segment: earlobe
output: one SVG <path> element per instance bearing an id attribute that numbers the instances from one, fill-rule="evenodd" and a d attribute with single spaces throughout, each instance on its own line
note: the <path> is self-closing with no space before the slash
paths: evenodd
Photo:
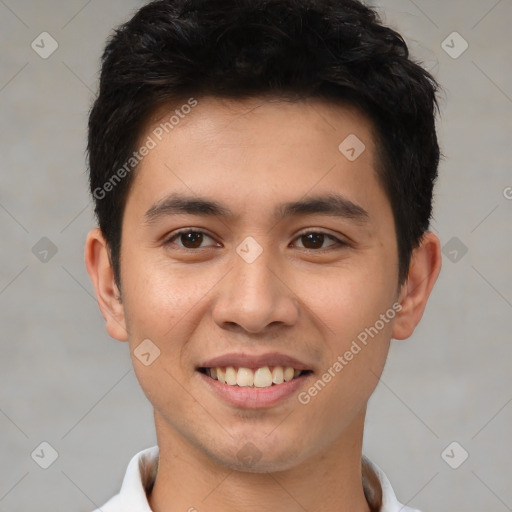
<path id="1" fill-rule="evenodd" d="M 422 317 L 430 294 L 441 270 L 441 250 L 439 238 L 433 232 L 426 232 L 423 236 L 420 245 L 413 251 L 408 276 L 400 291 L 399 300 L 402 308 L 396 318 L 393 327 L 392 337 L 401 340 L 411 336 Z"/>
<path id="2" fill-rule="evenodd" d="M 94 287 L 99 307 L 104 318 L 105 318 L 107 331 L 110 336 L 120 341 L 127 341 L 128 337 L 125 320 L 124 312 L 124 308 L 120 298 L 120 294 L 114 278 L 114 274 L 109 255 L 108 245 L 100 229 L 96 228 L 89 232 L 86 242 L 84 255 L 86 267 Z"/>

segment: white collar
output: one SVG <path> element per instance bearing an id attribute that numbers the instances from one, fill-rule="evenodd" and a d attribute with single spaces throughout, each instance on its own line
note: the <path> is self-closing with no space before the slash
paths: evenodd
<path id="1" fill-rule="evenodd" d="M 100 508 L 95 510 L 94 512 L 146 512 L 152 512 L 147 500 L 146 489 L 152 485 L 158 462 L 159 446 L 154 446 L 141 451 L 134 456 L 129 463 L 125 474 L 120 492 Z M 363 455 L 364 462 L 368 465 L 378 478 L 382 491 L 382 506 L 379 512 L 421 512 L 402 505 L 397 499 L 389 480 L 380 468 Z"/>

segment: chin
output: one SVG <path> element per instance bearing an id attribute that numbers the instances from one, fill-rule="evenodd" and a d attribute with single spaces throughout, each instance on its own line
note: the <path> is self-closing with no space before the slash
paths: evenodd
<path id="1" fill-rule="evenodd" d="M 253 459 L 249 457 L 241 458 L 237 456 L 228 458 L 225 456 L 216 457 L 216 462 L 221 465 L 231 470 L 235 471 L 260 474 L 258 473 L 270 473 L 286 471 L 292 468 L 298 464 L 294 457 L 285 458 L 281 457 L 277 458 L 274 454 L 266 454 L 262 453 L 258 459 Z"/>
<path id="2" fill-rule="evenodd" d="M 285 440 L 281 439 L 277 443 L 266 438 L 258 439 L 254 436 L 255 441 L 245 440 L 232 443 L 220 452 L 218 444 L 213 451 L 210 446 L 207 450 L 207 455 L 218 464 L 231 470 L 252 473 L 262 473 L 286 471 L 300 464 L 307 456 L 306 450 L 296 442 L 292 442 L 289 437 Z"/>

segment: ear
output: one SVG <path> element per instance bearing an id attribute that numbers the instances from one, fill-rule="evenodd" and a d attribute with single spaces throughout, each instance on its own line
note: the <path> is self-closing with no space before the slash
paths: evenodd
<path id="1" fill-rule="evenodd" d="M 401 288 L 398 301 L 402 308 L 396 316 L 393 328 L 392 337 L 401 340 L 410 337 L 421 319 L 431 292 L 440 272 L 442 258 L 439 238 L 433 232 L 426 232 L 423 236 L 419 246 L 413 250 L 408 276 Z"/>
<path id="2" fill-rule="evenodd" d="M 96 228 L 89 232 L 86 240 L 85 251 L 85 264 L 94 287 L 99 307 L 103 316 L 106 321 L 106 330 L 111 337 L 121 341 L 128 341 L 128 335 L 125 321 L 124 308 L 121 299 L 119 290 L 115 282 L 113 268 L 111 263 L 108 245 L 100 229 Z"/>

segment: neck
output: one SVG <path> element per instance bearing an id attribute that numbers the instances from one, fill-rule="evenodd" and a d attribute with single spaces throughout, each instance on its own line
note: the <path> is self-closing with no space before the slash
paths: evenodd
<path id="1" fill-rule="evenodd" d="M 254 473 L 233 470 L 217 463 L 189 443 L 175 431 L 155 412 L 155 420 L 159 449 L 159 462 L 157 476 L 148 500 L 153 512 L 200 512 L 206 509 L 210 512 L 260 512 L 264 510 L 279 510 L 283 512 L 331 512 L 336 511 L 371 512 L 363 490 L 362 469 L 362 436 L 364 424 L 365 410 L 363 410 L 350 426 L 324 451 L 285 471 Z"/>

